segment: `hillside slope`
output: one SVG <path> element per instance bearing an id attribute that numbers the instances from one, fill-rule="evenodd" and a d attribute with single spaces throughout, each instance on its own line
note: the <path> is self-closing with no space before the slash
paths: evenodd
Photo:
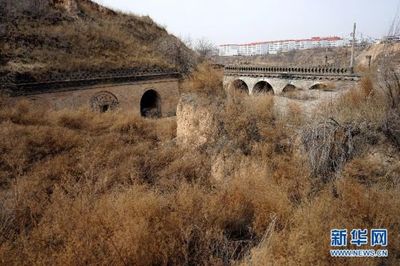
<path id="1" fill-rule="evenodd" d="M 225 57 L 221 57 L 220 60 L 224 63 L 236 64 L 243 63 L 247 63 L 264 64 L 280 66 L 295 65 L 295 66 L 302 65 L 311 65 L 315 66 L 320 65 L 324 65 L 327 56 L 327 63 L 334 66 L 343 67 L 348 66 L 350 61 L 351 49 L 347 47 L 339 48 L 331 48 L 327 49 L 323 48 L 318 48 L 303 50 L 294 50 L 289 52 L 276 54 L 272 54 L 260 56 L 253 56 L 249 57 L 243 56 Z M 357 49 L 357 52 L 361 52 L 361 49 Z"/>
<path id="2" fill-rule="evenodd" d="M 381 66 L 391 64 L 392 68 L 396 69 L 400 72 L 400 43 L 381 43 L 372 45 L 358 54 L 357 53 L 356 61 L 358 64 L 366 66 L 368 65 L 368 61 L 367 56 L 371 56 L 372 62 L 377 66 Z"/>
<path id="3" fill-rule="evenodd" d="M 288 52 L 275 55 L 271 54 L 270 55 L 246 57 L 247 56 L 219 57 L 216 61 L 223 64 L 262 64 L 278 66 L 286 66 L 291 65 L 295 66 L 304 65 L 310 65 L 314 66 L 326 64 L 326 61 L 330 65 L 340 67 L 348 67 L 350 63 L 351 53 L 351 47 L 339 47 L 337 48 L 319 48 L 303 50 L 295 50 Z M 367 56 L 372 56 L 372 63 L 376 65 L 382 64 L 383 58 L 390 57 L 391 63 L 399 65 L 400 59 L 400 43 L 389 43 L 387 44 L 375 44 L 362 47 L 357 47 L 355 51 L 356 61 L 356 65 L 359 67 L 364 68 L 368 66 Z"/>
<path id="4" fill-rule="evenodd" d="M 115 68 L 130 68 L 134 67 L 147 68 L 178 68 L 186 71 L 194 57 L 194 53 L 176 38 L 154 22 L 151 18 L 125 14 L 105 8 L 89 0 L 23 0 L 19 1 L 7 0 L 0 0 L 0 33 L 1 37 L 0 56 L 0 73 L 24 73 L 36 75 L 42 73 L 57 71 L 96 70 Z"/>

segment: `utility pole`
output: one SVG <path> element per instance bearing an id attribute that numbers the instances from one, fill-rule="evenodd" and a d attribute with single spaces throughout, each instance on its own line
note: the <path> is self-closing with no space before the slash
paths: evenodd
<path id="1" fill-rule="evenodd" d="M 371 55 L 367 55 L 366 57 L 368 61 L 368 68 L 371 69 L 371 64 L 372 56 Z"/>
<path id="2" fill-rule="evenodd" d="M 356 23 L 354 23 L 353 31 L 352 36 L 353 38 L 352 42 L 351 55 L 350 70 L 353 74 L 354 70 L 355 58 L 355 49 L 356 33 Z"/>
<path id="3" fill-rule="evenodd" d="M 328 48 L 325 48 L 325 66 L 329 65 L 328 64 L 328 57 L 327 52 L 328 54 Z"/>

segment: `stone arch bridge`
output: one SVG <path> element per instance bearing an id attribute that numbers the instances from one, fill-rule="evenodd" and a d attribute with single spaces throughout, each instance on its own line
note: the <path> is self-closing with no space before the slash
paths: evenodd
<path id="1" fill-rule="evenodd" d="M 265 93 L 280 94 L 295 90 L 312 90 L 316 89 L 329 90 L 351 88 L 360 80 L 360 76 L 347 68 L 317 67 L 276 67 L 249 65 L 244 66 L 240 65 L 230 65 L 224 67 L 224 87 L 229 90 L 237 90 L 249 94 Z"/>

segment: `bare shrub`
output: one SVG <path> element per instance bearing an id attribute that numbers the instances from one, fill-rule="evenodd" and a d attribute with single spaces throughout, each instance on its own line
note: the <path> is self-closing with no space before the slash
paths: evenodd
<path id="1" fill-rule="evenodd" d="M 225 92 L 223 88 L 222 81 L 222 74 L 215 71 L 209 63 L 203 63 L 198 65 L 196 69 L 185 81 L 182 85 L 183 92 L 189 92 L 196 93 L 202 95 L 206 95 L 212 97 L 218 96 L 219 97 L 225 97 Z"/>
<path id="2" fill-rule="evenodd" d="M 399 73 L 397 73 L 395 69 L 390 68 L 386 68 L 382 71 L 382 75 L 380 78 L 380 86 L 385 96 L 390 107 L 391 108 L 395 109 L 396 108 L 400 105 L 400 78 Z"/>
<path id="3" fill-rule="evenodd" d="M 187 74 L 193 69 L 196 64 L 196 58 L 193 52 L 183 43 L 178 39 L 172 36 L 166 36 L 161 38 L 157 41 L 158 43 L 156 46 L 163 55 L 169 62 L 177 67 L 183 73 Z"/>
<path id="4" fill-rule="evenodd" d="M 345 125 L 343 126 L 332 119 L 322 123 L 308 127 L 303 132 L 302 137 L 302 141 L 309 158 L 313 175 L 322 178 L 323 181 L 328 181 L 332 176 L 335 173 L 342 168 L 345 162 L 350 159 L 354 151 L 353 137 L 357 129 L 350 125 Z"/>
<path id="5" fill-rule="evenodd" d="M 194 50 L 198 53 L 200 62 L 202 62 L 206 60 L 211 58 L 214 54 L 214 51 L 219 49 L 213 44 L 213 43 L 208 40 L 204 38 L 197 40 L 194 47 Z"/>
<path id="6" fill-rule="evenodd" d="M 388 112 L 388 113 L 383 125 L 383 129 L 387 136 L 400 148 L 400 113 L 399 109 L 393 109 Z"/>

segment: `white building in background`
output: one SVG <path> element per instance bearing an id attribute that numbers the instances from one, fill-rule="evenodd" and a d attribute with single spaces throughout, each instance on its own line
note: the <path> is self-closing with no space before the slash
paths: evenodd
<path id="1" fill-rule="evenodd" d="M 299 50 L 315 48 L 319 48 L 340 47 L 349 45 L 351 41 L 335 36 L 331 37 L 312 37 L 311 39 L 289 40 L 272 41 L 260 42 L 244 44 L 227 44 L 219 46 L 219 56 L 236 56 L 240 55 L 245 56 L 249 56 L 271 54 L 276 54 L 280 52 L 287 52 L 293 50 Z"/>

